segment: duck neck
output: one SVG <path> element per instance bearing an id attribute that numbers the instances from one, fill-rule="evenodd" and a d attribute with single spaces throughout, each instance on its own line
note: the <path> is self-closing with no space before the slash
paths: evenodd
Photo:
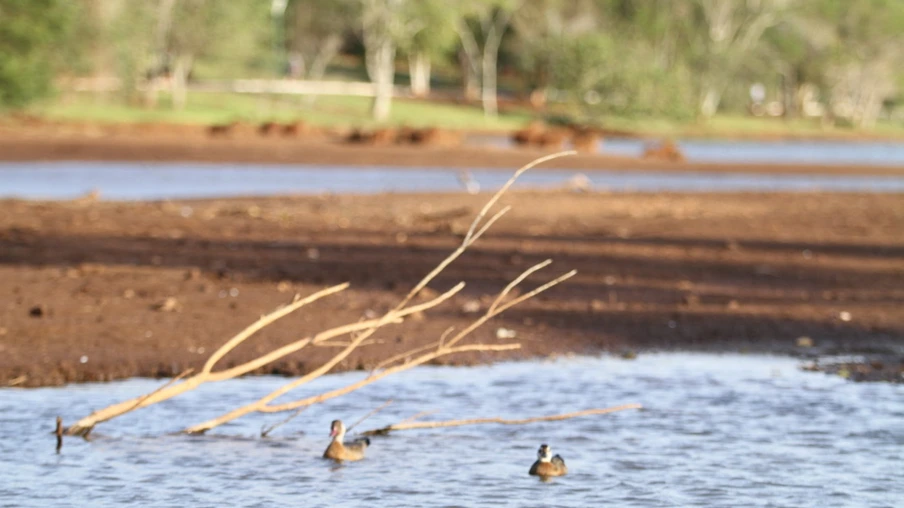
<path id="1" fill-rule="evenodd" d="M 337 432 L 333 438 L 334 443 L 335 442 L 342 443 L 344 440 L 345 432 L 346 432 L 344 428 L 340 427 Z"/>

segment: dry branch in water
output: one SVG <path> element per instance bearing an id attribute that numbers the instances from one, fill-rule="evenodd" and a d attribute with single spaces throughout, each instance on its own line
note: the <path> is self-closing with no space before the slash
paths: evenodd
<path id="1" fill-rule="evenodd" d="M 564 275 L 525 295 L 503 304 L 502 300 L 514 286 L 530 274 L 548 263 L 530 269 L 504 289 L 486 314 L 450 340 L 439 342 L 437 348 L 404 363 L 390 366 L 360 382 L 341 389 L 287 404 L 269 405 L 276 398 L 328 372 L 356 349 L 366 343 L 367 339 L 383 326 L 401 323 L 406 316 L 425 311 L 440 304 L 462 289 L 464 283 L 459 284 L 440 296 L 424 303 L 407 306 L 420 291 L 488 230 L 509 208 L 504 208 L 481 224 L 490 210 L 521 174 L 533 167 L 546 161 L 576 152 L 566 151 L 539 158 L 519 169 L 505 185 L 491 197 L 472 223 L 460 246 L 417 284 L 396 306 L 381 317 L 340 326 L 302 338 L 240 365 L 219 371 L 213 370 L 217 363 L 240 344 L 264 328 L 308 304 L 347 289 L 349 284 L 345 283 L 326 288 L 304 298 L 295 297 L 292 302 L 264 316 L 230 339 L 210 355 L 200 372 L 180 380 L 176 378 L 150 393 L 121 402 L 96 411 L 66 429 L 66 434 L 86 436 L 96 425 L 135 410 L 164 401 L 209 382 L 218 382 L 243 375 L 311 345 L 328 344 L 337 346 L 329 340 L 352 333 L 350 342 L 338 344 L 345 347 L 321 367 L 277 390 L 256 402 L 214 420 L 186 429 L 187 432 L 202 432 L 250 412 L 273 412 L 294 410 L 347 393 L 388 375 L 429 361 L 444 355 L 467 351 L 497 351 L 519 348 L 519 344 L 487 345 L 474 344 L 455 347 L 456 343 L 490 318 L 542 291 L 572 276 L 574 271 Z"/>
<path id="2" fill-rule="evenodd" d="M 56 420 L 56 426 L 55 430 L 56 440 L 56 454 L 60 454 L 63 443 L 63 433 L 64 431 L 61 417 L 57 415 Z"/>
<path id="3" fill-rule="evenodd" d="M 503 304 L 503 300 L 514 287 L 532 273 L 547 265 L 552 261 L 547 261 L 529 269 L 513 281 L 501 292 L 485 314 L 451 339 L 435 344 L 436 348 L 404 363 L 386 367 L 381 371 L 348 386 L 318 395 L 282 404 L 272 404 L 276 399 L 301 386 L 325 374 L 354 351 L 382 325 L 382 320 L 386 319 L 403 307 L 440 273 L 463 253 L 487 231 L 496 221 L 509 211 L 510 207 L 505 207 L 483 222 L 488 213 L 521 174 L 540 163 L 576 152 L 570 151 L 539 158 L 519 169 L 486 203 L 472 222 L 460 245 L 419 282 L 412 289 L 397 306 L 381 318 L 378 325 L 363 331 L 352 339 L 348 346 L 320 367 L 253 402 L 215 418 L 185 429 L 185 433 L 201 433 L 251 413 L 259 412 L 266 413 L 290 411 L 325 401 L 346 394 L 370 384 L 388 375 L 396 373 L 447 355 L 469 351 L 502 351 L 520 348 L 520 344 L 485 345 L 475 344 L 455 347 L 457 343 L 491 318 L 535 295 L 573 276 L 576 272 L 572 271 L 541 286 L 528 293 Z M 444 294 L 450 296 L 463 288 L 464 282 Z"/>
<path id="4" fill-rule="evenodd" d="M 349 432 L 353 429 L 378 412 L 384 409 L 393 402 L 391 398 L 385 402 L 380 406 L 372 410 L 353 424 L 351 426 L 347 427 L 346 432 Z"/>
<path id="5" fill-rule="evenodd" d="M 350 284 L 344 283 L 323 290 L 302 299 L 297 299 L 290 304 L 262 317 L 257 321 L 221 346 L 208 360 L 200 373 L 185 379 L 182 383 L 176 384 L 171 380 L 153 392 L 115 404 L 94 412 L 67 429 L 65 434 L 85 436 L 98 424 L 127 413 L 171 398 L 196 388 L 204 383 L 221 381 L 238 377 L 302 349 L 310 344 L 318 344 L 333 338 L 376 326 L 382 320 L 374 319 L 344 325 L 317 333 L 281 347 L 253 360 L 225 370 L 213 372 L 212 370 L 217 361 L 253 334 L 270 324 L 307 304 L 326 296 L 346 289 Z M 391 319 L 383 321 L 383 325 L 400 323 L 404 317 L 430 308 L 439 304 L 442 300 L 435 299 L 425 303 L 409 307 L 394 313 Z"/>
<path id="6" fill-rule="evenodd" d="M 302 413 L 306 408 L 300 408 L 293 413 L 288 417 L 272 425 L 262 427 L 260 434 L 260 438 L 266 438 L 271 432 L 292 420 Z"/>
<path id="7" fill-rule="evenodd" d="M 487 418 L 426 422 L 410 422 L 417 417 L 407 419 L 399 423 L 376 429 L 364 431 L 360 434 L 366 436 L 387 434 L 393 431 L 432 428 L 437 428 L 469 425 L 488 424 L 519 425 L 543 421 L 556 421 L 592 415 L 606 414 L 631 409 L 643 409 L 641 404 L 627 404 L 624 405 L 600 409 L 592 409 L 557 415 L 546 416 L 518 419 Z"/>

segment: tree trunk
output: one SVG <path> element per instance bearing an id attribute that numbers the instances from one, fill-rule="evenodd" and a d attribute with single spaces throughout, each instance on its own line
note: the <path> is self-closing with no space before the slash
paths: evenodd
<path id="1" fill-rule="evenodd" d="M 375 95 L 372 103 L 371 110 L 372 117 L 378 121 L 385 121 L 389 116 L 393 91 L 394 71 L 394 63 L 396 51 L 396 42 L 393 35 L 398 33 L 398 19 L 393 9 L 396 3 L 389 0 L 373 0 L 364 3 L 363 24 L 362 38 L 365 50 L 365 66 L 369 77 L 374 86 Z"/>
<path id="2" fill-rule="evenodd" d="M 702 98 L 700 108 L 700 113 L 702 117 L 707 119 L 712 117 L 716 112 L 721 101 L 721 91 L 714 85 L 707 86 Z"/>
<path id="3" fill-rule="evenodd" d="M 411 89 L 414 96 L 419 97 L 424 97 L 429 95 L 430 91 L 430 84 L 431 62 L 429 57 L 423 52 L 418 51 L 413 53 L 409 57 L 409 62 Z"/>
<path id="4" fill-rule="evenodd" d="M 485 116 L 492 117 L 496 117 L 498 113 L 497 94 L 497 68 L 498 52 L 502 36 L 502 30 L 497 30 L 495 26 L 488 31 L 484 47 L 482 58 L 482 81 L 481 94 L 484 112 Z"/>
<path id="5" fill-rule="evenodd" d="M 875 86 L 866 85 L 861 87 L 856 101 L 852 119 L 855 126 L 862 129 L 874 128 L 881 110 L 882 104 Z"/>
<path id="6" fill-rule="evenodd" d="M 459 61 L 462 77 L 462 82 L 464 98 L 468 101 L 472 101 L 477 100 L 480 96 L 479 76 L 471 62 L 469 57 L 465 51 L 459 52 Z"/>
<path id="7" fill-rule="evenodd" d="M 173 108 L 181 111 L 184 109 L 187 99 L 187 81 L 188 75 L 191 69 L 193 59 L 191 55 L 183 55 L 176 56 L 171 83 L 172 97 Z"/>
<path id="8" fill-rule="evenodd" d="M 386 36 L 374 47 L 368 48 L 366 52 L 368 74 L 375 86 L 375 95 L 371 109 L 372 117 L 378 121 L 384 121 L 388 118 L 390 113 L 393 88 L 394 70 L 394 63 L 396 48 L 390 37 Z"/>
<path id="9" fill-rule="evenodd" d="M 495 53 L 485 52 L 483 58 L 483 77 L 481 91 L 482 104 L 485 116 L 494 117 L 498 116 L 497 89 L 497 71 L 496 67 L 497 59 Z"/>
<path id="10" fill-rule="evenodd" d="M 798 92 L 798 86 L 793 71 L 787 73 L 781 74 L 782 99 L 783 109 L 783 116 L 789 119 L 799 117 Z"/>
<path id="11" fill-rule="evenodd" d="M 485 31 L 485 38 L 482 59 L 482 99 L 485 116 L 494 117 L 498 114 L 497 94 L 498 52 L 505 32 L 515 11 L 519 8 L 520 4 L 508 10 L 498 10 L 492 22 Z"/>

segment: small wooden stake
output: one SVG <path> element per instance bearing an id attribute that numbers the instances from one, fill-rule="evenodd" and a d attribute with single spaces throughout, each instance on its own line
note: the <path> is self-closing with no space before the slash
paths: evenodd
<path id="1" fill-rule="evenodd" d="M 56 449 L 56 454 L 60 454 L 63 442 L 63 433 L 64 431 L 62 423 L 62 419 L 59 415 L 56 418 L 56 428 L 55 432 L 57 440 Z"/>

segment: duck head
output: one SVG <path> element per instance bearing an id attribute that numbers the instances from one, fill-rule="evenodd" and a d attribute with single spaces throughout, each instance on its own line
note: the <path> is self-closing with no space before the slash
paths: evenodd
<path id="1" fill-rule="evenodd" d="M 550 462 L 552 458 L 552 454 L 551 449 L 547 444 L 541 444 L 541 445 L 538 451 L 538 460 L 541 462 Z"/>
<path id="2" fill-rule="evenodd" d="M 331 429 L 330 436 L 335 440 L 341 441 L 344 437 L 346 430 L 344 425 L 341 420 L 334 420 L 331 424 Z"/>

